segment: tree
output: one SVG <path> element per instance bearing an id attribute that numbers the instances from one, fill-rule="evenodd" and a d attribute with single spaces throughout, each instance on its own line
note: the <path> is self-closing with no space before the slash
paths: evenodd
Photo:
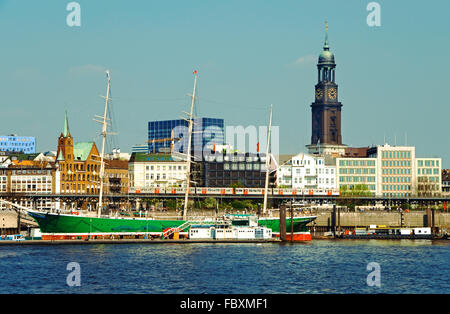
<path id="1" fill-rule="evenodd" d="M 246 208 L 246 205 L 244 201 L 238 200 L 233 200 L 231 203 L 232 208 L 238 210 L 242 210 Z"/>
<path id="2" fill-rule="evenodd" d="M 243 188 L 245 187 L 243 183 L 240 181 L 236 181 L 232 182 L 229 186 L 229 187 L 234 188 Z"/>
<path id="3" fill-rule="evenodd" d="M 173 210 L 177 208 L 177 200 L 175 199 L 170 199 L 166 201 L 166 205 L 169 210 Z"/>
<path id="4" fill-rule="evenodd" d="M 206 198 L 203 202 L 203 206 L 207 209 L 214 209 L 216 207 L 216 203 L 217 203 L 216 199 L 212 197 L 210 197 Z"/>
<path id="5" fill-rule="evenodd" d="M 367 185 L 363 184 L 355 184 L 357 185 L 352 185 L 349 190 L 348 185 L 344 185 L 340 187 L 340 199 L 337 200 L 337 205 L 343 206 L 347 206 L 351 211 L 355 206 L 360 205 L 365 205 L 368 201 L 357 199 L 348 199 L 354 197 L 366 197 L 373 196 L 373 194 L 370 190 Z"/>

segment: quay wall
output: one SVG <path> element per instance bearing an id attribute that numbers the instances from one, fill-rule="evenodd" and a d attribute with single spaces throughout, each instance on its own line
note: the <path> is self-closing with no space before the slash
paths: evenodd
<path id="1" fill-rule="evenodd" d="M 412 211 L 408 213 L 403 212 L 403 224 L 400 223 L 402 215 L 398 212 L 373 211 L 355 212 L 351 212 L 341 211 L 339 220 L 336 213 L 335 225 L 337 228 L 340 219 L 340 227 L 367 227 L 370 225 L 384 225 L 392 227 L 399 227 L 403 225 L 403 227 L 424 227 L 432 225 L 432 219 L 428 217 L 426 211 Z M 0 234 L 16 233 L 18 228 L 17 224 L 18 220 L 16 211 L 0 210 Z M 308 225 L 311 227 L 319 227 L 315 230 L 330 231 L 333 224 L 332 210 L 313 210 L 311 214 L 317 216 L 316 220 Z M 446 212 L 441 212 L 435 211 L 434 216 L 434 226 L 443 229 L 450 229 L 450 213 Z M 195 210 L 192 216 L 205 216 L 214 217 L 215 211 L 203 210 L 205 211 Z M 174 211 L 159 213 L 152 213 L 156 216 L 150 215 L 156 218 L 173 217 L 178 214 Z M 24 225 L 37 226 L 30 216 L 30 222 L 24 216 L 21 220 L 22 229 Z M 224 214 L 224 212 L 220 212 L 216 214 L 219 216 Z M 289 211 L 287 211 L 286 215 L 289 220 Z M 278 213 L 273 212 L 275 217 Z"/>
<path id="2" fill-rule="evenodd" d="M 404 227 L 427 227 L 431 220 L 431 216 L 429 221 L 429 219 L 426 212 L 421 211 L 419 212 L 415 212 L 403 213 L 403 223 L 401 223 L 402 215 L 398 212 L 388 212 L 372 211 L 368 212 L 340 212 L 340 225 L 343 226 L 353 227 L 360 226 L 360 227 L 372 225 L 384 225 L 394 227 L 400 227 L 401 225 Z M 436 227 L 450 229 L 450 213 L 436 212 L 434 214 L 434 226 Z M 318 217 L 315 221 L 315 225 L 320 227 L 331 226 L 332 224 L 332 211 L 326 211 L 324 212 L 318 212 L 314 214 Z M 336 227 L 338 224 L 338 218 L 336 212 Z"/>

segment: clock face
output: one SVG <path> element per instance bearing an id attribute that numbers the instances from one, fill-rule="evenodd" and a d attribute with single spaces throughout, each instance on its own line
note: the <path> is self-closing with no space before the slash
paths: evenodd
<path id="1" fill-rule="evenodd" d="M 321 99 L 323 97 L 323 93 L 322 89 L 318 88 L 320 89 L 317 89 L 315 94 L 317 99 Z"/>
<path id="2" fill-rule="evenodd" d="M 333 100 L 336 99 L 337 93 L 336 89 L 334 88 L 330 88 L 328 91 L 328 97 Z"/>

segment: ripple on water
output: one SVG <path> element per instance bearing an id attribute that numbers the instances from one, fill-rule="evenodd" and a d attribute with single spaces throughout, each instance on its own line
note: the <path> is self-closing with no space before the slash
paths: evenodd
<path id="1" fill-rule="evenodd" d="M 7 293 L 213 293 L 356 293 L 450 293 L 450 250 L 448 245 L 435 245 L 429 241 L 357 241 L 313 241 L 307 244 L 177 244 L 151 245 L 141 244 L 119 245 L 13 246 L 0 248 L 0 283 Z M 81 287 L 70 287 L 65 283 L 69 272 L 66 268 L 69 262 L 78 262 L 81 268 Z M 381 271 L 381 287 L 369 287 L 366 282 L 369 272 L 366 268 L 369 262 L 379 263 Z"/>

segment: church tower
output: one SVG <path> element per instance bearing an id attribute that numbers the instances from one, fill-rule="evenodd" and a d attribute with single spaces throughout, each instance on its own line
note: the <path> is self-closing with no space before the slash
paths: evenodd
<path id="1" fill-rule="evenodd" d="M 63 130 L 61 133 L 58 140 L 57 159 L 57 160 L 61 161 L 64 160 L 68 162 L 73 160 L 73 155 L 74 147 L 73 139 L 70 133 L 69 128 L 67 112 L 66 110 L 65 117 Z"/>
<path id="2" fill-rule="evenodd" d="M 335 82 L 335 70 L 336 66 L 333 53 L 329 50 L 328 37 L 328 27 L 326 23 L 326 32 L 323 50 L 319 55 L 317 67 L 318 71 L 318 81 L 315 87 L 315 102 L 311 103 L 312 117 L 312 127 L 311 144 L 307 146 L 310 153 L 317 154 L 345 154 L 345 145 L 342 145 L 341 126 L 341 111 L 342 105 L 338 100 L 338 86 Z"/>

